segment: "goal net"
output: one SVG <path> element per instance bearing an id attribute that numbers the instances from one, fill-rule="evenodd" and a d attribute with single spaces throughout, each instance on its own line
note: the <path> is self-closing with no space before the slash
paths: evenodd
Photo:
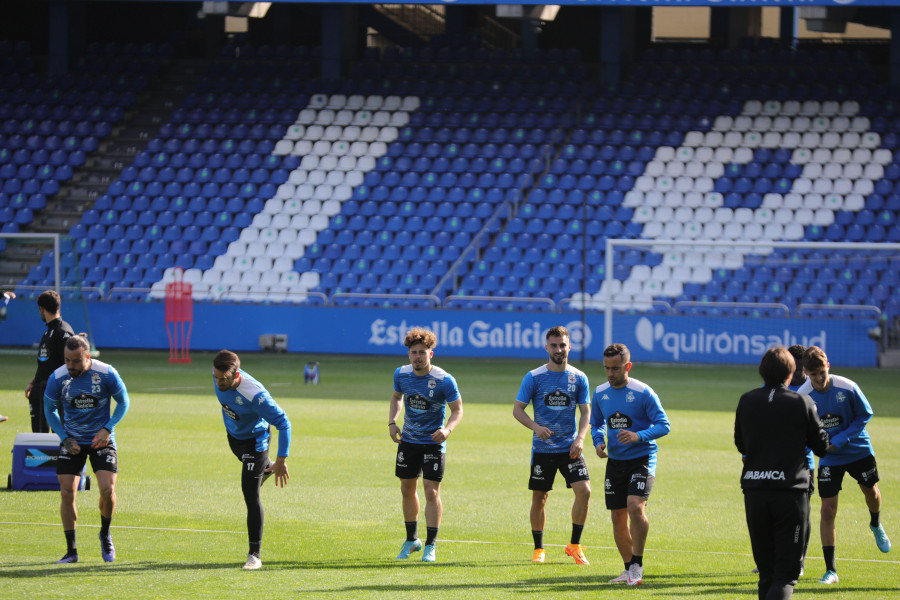
<path id="1" fill-rule="evenodd" d="M 614 339 L 614 313 L 623 311 L 694 316 L 698 318 L 717 316 L 806 318 L 863 318 L 890 321 L 900 316 L 900 243 L 764 242 L 743 239 L 731 241 L 607 239 L 603 282 L 599 290 L 573 299 L 572 307 L 604 311 L 606 344 Z"/>

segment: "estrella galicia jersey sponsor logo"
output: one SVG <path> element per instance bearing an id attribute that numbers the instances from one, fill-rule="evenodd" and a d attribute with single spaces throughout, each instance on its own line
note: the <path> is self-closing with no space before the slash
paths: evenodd
<path id="1" fill-rule="evenodd" d="M 415 394 L 413 395 L 407 396 L 407 404 L 409 408 L 414 410 L 421 411 L 428 411 L 429 407 L 429 403 L 427 399 L 420 395 Z M 431 380 L 432 383 L 435 380 Z"/>
<path id="2" fill-rule="evenodd" d="M 560 410 L 571 406 L 572 400 L 567 394 L 559 390 L 548 393 L 544 398 L 544 405 L 555 410 Z"/>
<path id="3" fill-rule="evenodd" d="M 632 427 L 633 423 L 629 416 L 618 411 L 617 411 L 611 415 L 608 420 L 608 425 L 609 429 L 626 429 Z"/>
<path id="4" fill-rule="evenodd" d="M 94 409 L 98 404 L 98 398 L 88 394 L 82 393 L 70 400 L 70 404 L 77 409 Z"/>
<path id="5" fill-rule="evenodd" d="M 778 480 L 785 481 L 785 475 L 784 471 L 774 471 L 776 470 L 765 471 L 747 470 L 744 475 L 744 480 Z"/>
<path id="6" fill-rule="evenodd" d="M 838 427 L 843 424 L 843 419 L 841 415 L 837 415 L 829 413 L 821 417 L 824 429 L 829 430 Z"/>
<path id="7" fill-rule="evenodd" d="M 239 421 L 239 416 L 230 406 L 226 405 L 222 405 L 223 413 L 231 419 L 235 421 Z"/>

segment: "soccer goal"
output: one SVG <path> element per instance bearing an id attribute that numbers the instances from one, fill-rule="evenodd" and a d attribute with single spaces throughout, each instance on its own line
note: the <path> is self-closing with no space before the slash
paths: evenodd
<path id="1" fill-rule="evenodd" d="M 55 289 L 63 299 L 63 316 L 79 331 L 87 331 L 93 352 L 97 351 L 94 345 L 89 313 L 86 301 L 91 293 L 99 294 L 99 290 L 84 286 L 84 269 L 74 240 L 70 237 L 57 234 L 23 233 L 0 233 L 0 261 L 3 270 L 0 289 L 15 291 L 17 304 L 24 301 L 32 302 L 47 289 Z"/>
<path id="2" fill-rule="evenodd" d="M 3 275 L 4 279 L 0 285 L 10 289 L 17 288 L 17 293 L 23 291 L 31 291 L 26 284 L 19 283 L 27 277 L 18 277 L 17 274 L 26 275 L 28 266 L 37 262 L 42 265 L 54 282 L 54 288 L 59 292 L 61 288 L 61 265 L 60 261 L 61 239 L 60 234 L 4 233 L 0 233 L 0 251 L 4 260 L 5 266 Z"/>
<path id="3" fill-rule="evenodd" d="M 584 308 L 604 311 L 605 344 L 613 343 L 614 312 L 623 311 L 712 316 L 844 318 L 895 318 L 900 312 L 900 243 L 861 243 L 749 241 L 606 239 L 605 278 L 598 293 L 584 295 Z M 582 303 L 580 297 L 571 306 L 577 309 Z"/>

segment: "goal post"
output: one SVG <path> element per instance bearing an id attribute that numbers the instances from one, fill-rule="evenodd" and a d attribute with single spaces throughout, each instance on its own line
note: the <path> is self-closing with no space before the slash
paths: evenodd
<path id="1" fill-rule="evenodd" d="M 56 233 L 50 234 L 28 233 L 0 233 L 0 249 L 4 252 L 13 252 L 15 248 L 36 243 L 47 245 L 50 249 L 52 260 L 53 288 L 59 293 L 61 292 L 62 282 L 60 257 L 61 243 L 61 235 Z M 9 287 L 14 287 L 15 283 L 11 281 Z"/>
<path id="2" fill-rule="evenodd" d="M 750 241 L 672 240 L 618 239 L 606 238 L 605 275 L 600 292 L 584 298 L 586 307 L 604 310 L 604 342 L 606 347 L 614 341 L 614 314 L 617 310 L 650 311 L 668 306 L 669 312 L 677 312 L 679 306 L 673 301 L 682 294 L 687 284 L 705 284 L 720 270 L 727 274 L 736 274 L 749 264 L 777 269 L 781 267 L 792 269 L 807 267 L 815 269 L 829 266 L 829 262 L 839 266 L 843 252 L 858 256 L 857 267 L 874 258 L 888 270 L 877 274 L 895 276 L 900 268 L 900 243 Z M 881 317 L 880 303 L 885 299 L 865 297 L 839 304 L 819 304 L 791 294 L 789 281 L 782 281 L 780 297 L 774 287 L 765 294 L 765 301 L 727 303 L 705 300 L 702 305 L 712 307 L 754 306 L 773 309 L 781 316 L 796 317 L 802 306 L 808 309 L 823 307 L 836 311 L 856 309 Z M 807 251 L 811 250 L 831 252 L 828 256 L 811 259 L 799 253 L 790 260 L 781 259 L 775 250 Z M 624 257 L 620 264 L 615 261 L 621 249 L 645 250 L 639 263 L 630 265 Z M 629 273 L 624 279 L 615 277 L 621 275 L 628 267 Z M 635 267 L 641 265 L 640 273 L 634 276 Z M 667 304 L 662 298 L 672 298 L 673 304 Z M 897 286 L 893 286 L 893 297 L 897 298 Z"/>
<path id="3" fill-rule="evenodd" d="M 63 318 L 70 323 L 76 332 L 82 331 L 87 332 L 92 354 L 98 355 L 91 326 L 90 316 L 85 293 L 88 289 L 83 286 L 82 271 L 75 241 L 71 237 L 55 233 L 0 233 L 0 255 L 7 264 L 18 263 L 20 267 L 30 266 L 23 276 L 18 278 L 9 276 L 0 284 L 0 288 L 13 290 L 17 295 L 15 302 L 32 301 L 45 290 L 52 289 L 61 295 Z M 38 268 L 38 277 L 31 281 L 34 266 Z"/>

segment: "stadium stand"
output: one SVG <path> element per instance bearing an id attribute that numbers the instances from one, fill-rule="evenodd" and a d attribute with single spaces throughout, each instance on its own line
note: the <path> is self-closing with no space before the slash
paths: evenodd
<path id="1" fill-rule="evenodd" d="M 544 52 L 524 60 L 514 52 L 487 56 L 432 47 L 367 55 L 344 81 L 330 85 L 286 67 L 292 58 L 314 56 L 313 49 L 242 48 L 239 60 L 228 48 L 210 67 L 151 140 L 71 230 L 74 253 L 66 259 L 67 277 L 109 299 L 159 299 L 174 267 L 183 268 L 198 300 L 332 303 L 353 306 L 434 306 L 544 310 L 579 305 L 583 281 L 588 308 L 604 307 L 605 239 L 697 240 L 697 248 L 664 254 L 632 248 L 615 256 L 614 289 L 617 307 L 637 310 L 677 310 L 697 314 L 845 316 L 900 313 L 897 253 L 750 250 L 741 240 L 900 242 L 900 160 L 893 155 L 900 141 L 900 115 L 862 53 L 830 48 L 711 50 L 673 47 L 651 48 L 625 83 L 598 87 L 576 53 Z M 0 173 L 5 231 L 41 208 L 41 188 L 73 157 L 84 161 L 83 139 L 97 138 L 96 124 L 55 131 L 53 123 L 22 113 L 16 132 L 3 130 L 0 150 L 11 158 Z M 53 90 L 16 70 L 25 58 L 4 61 L 1 111 L 14 115 L 27 89 L 62 98 L 66 89 Z M 50 284 L 48 256 L 22 281 L 23 291 Z M 62 105 L 71 113 L 97 80 L 73 76 L 68 87 L 87 90 Z M 113 117 L 135 83 L 123 77 L 109 105 Z M 701 246 L 704 240 L 734 242 L 729 251 Z M 32 137 L 38 137 L 26 160 L 14 158 Z"/>

